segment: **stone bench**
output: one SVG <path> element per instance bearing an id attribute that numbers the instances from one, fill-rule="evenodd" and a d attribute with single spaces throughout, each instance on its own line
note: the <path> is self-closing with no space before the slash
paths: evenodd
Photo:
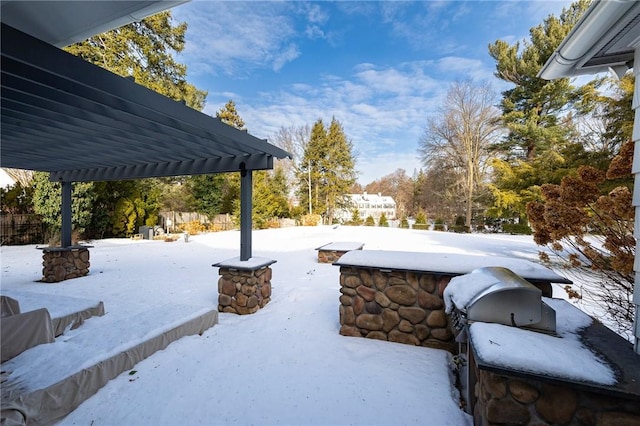
<path id="1" fill-rule="evenodd" d="M 448 350 L 455 354 L 456 345 L 444 304 L 443 292 L 452 277 L 468 273 L 477 268 L 491 266 L 501 266 L 510 269 L 543 290 L 543 294 L 551 296 L 551 283 L 572 283 L 544 266 L 526 260 L 494 256 L 479 256 L 459 254 L 387 251 L 375 250 L 360 250 L 347 252 L 333 265 L 340 266 L 340 335 L 364 337 Z"/>
<path id="2" fill-rule="evenodd" d="M 318 263 L 332 263 L 338 260 L 346 253 L 350 251 L 357 250 L 362 250 L 364 244 L 357 242 L 331 242 L 315 249 L 318 251 Z"/>

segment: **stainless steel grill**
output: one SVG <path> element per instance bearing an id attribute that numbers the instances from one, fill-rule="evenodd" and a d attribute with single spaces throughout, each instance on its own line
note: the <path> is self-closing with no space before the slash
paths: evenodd
<path id="1" fill-rule="evenodd" d="M 476 295 L 464 306 L 455 306 L 452 315 L 456 329 L 460 331 L 469 324 L 477 321 L 495 323 L 517 327 L 524 327 L 545 332 L 554 333 L 556 329 L 555 311 L 542 301 L 542 292 L 538 288 L 508 269 L 500 267 L 487 267 L 474 271 L 474 276 L 489 282 L 494 282 Z"/>
<path id="2" fill-rule="evenodd" d="M 474 403 L 472 394 L 476 380 L 473 369 L 468 365 L 472 358 L 469 348 L 467 333 L 468 326 L 474 322 L 483 322 L 496 323 L 514 327 L 521 327 L 545 333 L 555 334 L 556 328 L 556 318 L 555 311 L 542 300 L 542 291 L 532 284 L 510 270 L 502 267 L 487 267 L 478 269 L 467 275 L 457 278 L 463 280 L 459 285 L 474 284 L 465 280 L 479 280 L 484 284 L 483 289 L 469 299 L 464 306 L 458 306 L 454 303 L 451 315 L 456 340 L 459 344 L 459 354 L 456 358 L 458 369 L 459 384 L 462 396 L 466 402 L 465 411 L 472 413 Z"/>

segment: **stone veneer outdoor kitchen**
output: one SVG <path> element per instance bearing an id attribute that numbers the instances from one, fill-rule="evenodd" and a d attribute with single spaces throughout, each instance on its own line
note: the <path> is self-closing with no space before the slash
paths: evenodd
<path id="1" fill-rule="evenodd" d="M 568 281 L 543 266 L 525 260 L 499 257 L 449 254 L 378 251 L 351 251 L 343 255 L 334 265 L 340 266 L 340 335 L 364 337 L 449 350 L 457 356 L 458 348 L 443 299 L 444 290 L 454 276 L 464 275 L 475 269 L 490 266 L 500 266 L 508 268 L 539 288 L 545 297 L 551 297 L 551 283 L 568 283 Z M 475 425 L 502 425 L 506 424 L 535 426 L 564 424 L 594 426 L 640 426 L 640 360 L 629 343 L 595 320 L 593 324 L 579 334 L 582 344 L 594 351 L 611 366 L 615 374 L 615 383 L 607 385 L 535 373 L 476 356 L 473 340 L 469 343 L 472 347 L 470 358 L 464 363 L 472 373 L 466 384 L 471 387 L 473 397 L 460 403 L 473 415 Z M 550 350 L 542 355 L 551 363 L 559 355 Z M 556 309 L 565 304 L 567 309 L 578 309 L 563 300 L 559 300 Z M 537 332 L 522 330 L 527 333 Z"/>
<path id="2" fill-rule="evenodd" d="M 508 265 L 511 269 L 541 288 L 544 294 L 550 292 L 551 282 L 571 283 L 547 268 L 526 260 L 491 256 L 478 256 L 441 253 L 403 252 L 372 250 L 358 250 L 345 253 L 334 265 L 340 266 L 340 335 L 364 337 L 448 350 L 454 354 L 456 346 L 448 317 L 444 310 L 443 292 L 452 277 L 465 274 L 480 267 Z"/>
<path id="3" fill-rule="evenodd" d="M 474 425 L 547 425 L 640 426 L 640 356 L 636 355 L 630 343 L 597 321 L 593 321 L 590 325 L 574 334 L 580 342 L 576 349 L 592 351 L 591 360 L 577 361 L 579 355 L 571 352 L 571 347 L 563 346 L 562 352 L 556 354 L 553 346 L 544 351 L 535 331 L 521 330 L 523 334 L 530 334 L 517 342 L 519 349 L 514 351 L 505 337 L 482 329 L 493 324 L 476 323 L 471 326 L 471 349 L 469 359 L 471 395 L 467 409 L 474 417 Z M 564 318 L 577 315 L 587 316 L 570 303 L 559 299 L 553 299 L 553 306 L 562 323 L 569 324 Z M 544 365 L 558 366 L 563 362 L 560 358 L 564 358 L 571 363 L 579 363 L 576 367 L 582 371 L 582 379 L 568 377 L 568 368 L 555 367 L 556 373 L 548 372 Z M 614 379 L 607 383 L 600 382 L 602 374 L 596 371 L 599 363 L 604 363 L 613 373 Z M 554 337 L 560 340 L 573 338 L 570 336 Z M 488 345 L 493 353 L 483 353 Z M 476 326 L 480 327 L 480 332 L 473 332 Z M 515 351 L 526 356 L 515 355 Z"/>
<path id="4" fill-rule="evenodd" d="M 71 246 L 66 248 L 58 247 L 48 247 L 40 248 L 43 252 L 43 277 L 41 281 L 49 283 L 59 282 L 65 280 L 85 276 L 89 273 L 89 268 L 90 264 L 89 259 L 89 246 Z"/>
<path id="5" fill-rule="evenodd" d="M 248 314 L 255 313 L 269 302 L 271 297 L 271 286 L 272 270 L 269 266 L 277 261 L 266 258 L 253 257 L 247 261 L 241 261 L 235 258 L 212 265 L 219 268 L 218 290 L 219 294 L 218 303 L 218 310 L 225 313 Z"/>

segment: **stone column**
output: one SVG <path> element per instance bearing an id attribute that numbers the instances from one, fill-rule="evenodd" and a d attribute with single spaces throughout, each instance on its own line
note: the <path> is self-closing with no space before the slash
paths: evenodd
<path id="1" fill-rule="evenodd" d="M 225 313 L 248 314 L 255 313 L 269 302 L 271 297 L 271 286 L 272 270 L 270 266 L 275 260 L 251 258 L 247 261 L 240 261 L 238 258 L 212 265 L 219 267 L 218 294 L 218 310 Z"/>
<path id="2" fill-rule="evenodd" d="M 43 277 L 41 281 L 51 283 L 84 276 L 88 275 L 90 263 L 89 260 L 89 247 L 85 246 L 72 246 L 68 247 L 51 247 L 43 248 Z"/>

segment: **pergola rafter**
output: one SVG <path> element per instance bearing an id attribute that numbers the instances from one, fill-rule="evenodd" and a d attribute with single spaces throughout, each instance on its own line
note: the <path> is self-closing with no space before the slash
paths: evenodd
<path id="1" fill-rule="evenodd" d="M 273 169 L 273 159 L 291 157 L 287 152 L 247 133 L 141 86 L 132 81 L 109 72 L 3 23 L 1 31 L 1 126 L 2 148 L 0 163 L 2 167 L 51 172 L 51 180 L 63 183 L 62 211 L 63 215 L 63 246 L 71 245 L 71 205 L 70 198 L 72 182 L 136 179 L 140 178 L 233 172 L 242 173 L 241 211 L 241 260 L 248 260 L 251 256 L 251 178 L 253 170 Z"/>

